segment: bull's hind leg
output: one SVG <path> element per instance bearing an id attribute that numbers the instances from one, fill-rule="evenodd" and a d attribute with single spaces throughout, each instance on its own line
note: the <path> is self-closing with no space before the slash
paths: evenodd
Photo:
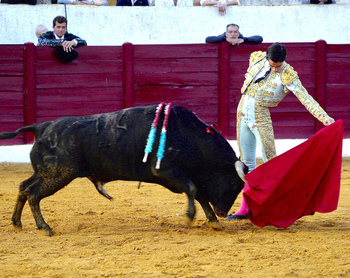
<path id="1" fill-rule="evenodd" d="M 50 226 L 45 222 L 41 213 L 40 204 L 40 199 L 34 197 L 32 198 L 28 198 L 28 201 L 38 229 L 46 231 L 46 232 L 48 236 L 52 236 L 54 233 Z"/>
<path id="2" fill-rule="evenodd" d="M 43 230 L 47 233 L 48 236 L 52 236 L 54 233 L 50 226 L 46 223 L 42 215 L 40 207 L 40 201 L 44 198 L 52 195 L 59 190 L 68 184 L 70 181 L 56 179 L 52 179 L 48 181 L 45 181 L 40 178 L 37 183 L 32 184 L 25 190 L 30 207 L 38 229 Z"/>
<path id="3" fill-rule="evenodd" d="M 17 200 L 14 211 L 12 217 L 12 221 L 14 226 L 20 228 L 22 227 L 21 218 L 23 209 L 25 204 L 27 200 L 27 197 L 24 191 L 29 186 L 37 181 L 37 175 L 35 174 L 28 179 L 22 182 L 19 187 L 19 192 Z"/>

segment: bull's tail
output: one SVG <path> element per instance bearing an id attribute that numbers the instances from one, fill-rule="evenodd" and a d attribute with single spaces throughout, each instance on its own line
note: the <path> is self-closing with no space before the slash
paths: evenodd
<path id="1" fill-rule="evenodd" d="M 22 132 L 26 131 L 33 132 L 35 133 L 37 130 L 37 128 L 33 125 L 29 126 L 25 126 L 20 128 L 14 132 L 6 132 L 0 133 L 0 139 L 12 139 L 19 135 Z"/>

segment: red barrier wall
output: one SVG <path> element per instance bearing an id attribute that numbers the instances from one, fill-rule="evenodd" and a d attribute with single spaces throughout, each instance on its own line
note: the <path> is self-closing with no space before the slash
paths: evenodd
<path id="1" fill-rule="evenodd" d="M 25 117 L 24 110 L 25 112 L 24 73 L 24 45 L 12 45 L 10 46 L 0 46 L 0 132 L 7 131 L 13 131 L 25 124 Z M 23 134 L 20 134 L 16 139 L 0 142 L 1 145 L 14 144 L 23 144 L 24 140 Z"/>
<path id="2" fill-rule="evenodd" d="M 192 110 L 203 120 L 209 124 L 218 124 L 224 136 L 229 139 L 236 139 L 236 109 L 240 96 L 240 89 L 243 83 L 250 53 L 257 50 L 266 50 L 269 44 L 231 46 L 225 43 L 217 44 L 157 45 L 134 45 L 127 43 L 122 46 L 91 46 L 78 48 L 79 57 L 70 64 L 62 64 L 55 59 L 52 47 L 38 47 L 29 43 L 24 45 L 0 45 L 0 132 L 13 131 L 22 126 L 54 119 L 63 116 L 87 115 L 114 111 L 127 107 L 160 103 L 162 101 L 184 106 Z M 345 120 L 345 137 L 350 139 L 350 130 L 347 123 L 350 118 L 349 102 L 350 98 L 350 45 L 328 45 L 323 40 L 315 43 L 286 43 L 288 53 L 287 60 L 299 74 L 301 80 L 308 91 L 333 118 Z M 323 125 L 312 117 L 291 92 L 278 107 L 270 109 L 274 125 L 276 138 L 309 138 Z M 34 137 L 29 133 L 12 140 L 0 141 L 0 145 L 31 143 Z"/>

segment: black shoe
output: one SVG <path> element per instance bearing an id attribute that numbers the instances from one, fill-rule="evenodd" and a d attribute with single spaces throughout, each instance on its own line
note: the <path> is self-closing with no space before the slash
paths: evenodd
<path id="1" fill-rule="evenodd" d="M 247 219 L 247 216 L 245 214 L 241 215 L 230 214 L 230 215 L 225 218 L 225 220 L 242 220 Z"/>

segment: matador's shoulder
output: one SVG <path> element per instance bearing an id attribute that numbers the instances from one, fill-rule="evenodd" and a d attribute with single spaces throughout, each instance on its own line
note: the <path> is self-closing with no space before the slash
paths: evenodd
<path id="1" fill-rule="evenodd" d="M 291 82 L 298 77 L 298 73 L 295 71 L 293 67 L 288 64 L 287 65 L 282 71 L 281 76 L 282 85 L 283 84 L 287 84 Z"/>
<path id="2" fill-rule="evenodd" d="M 266 52 L 260 51 L 256 51 L 254 52 L 250 55 L 249 64 L 250 65 L 254 64 L 265 57 L 266 56 Z"/>

